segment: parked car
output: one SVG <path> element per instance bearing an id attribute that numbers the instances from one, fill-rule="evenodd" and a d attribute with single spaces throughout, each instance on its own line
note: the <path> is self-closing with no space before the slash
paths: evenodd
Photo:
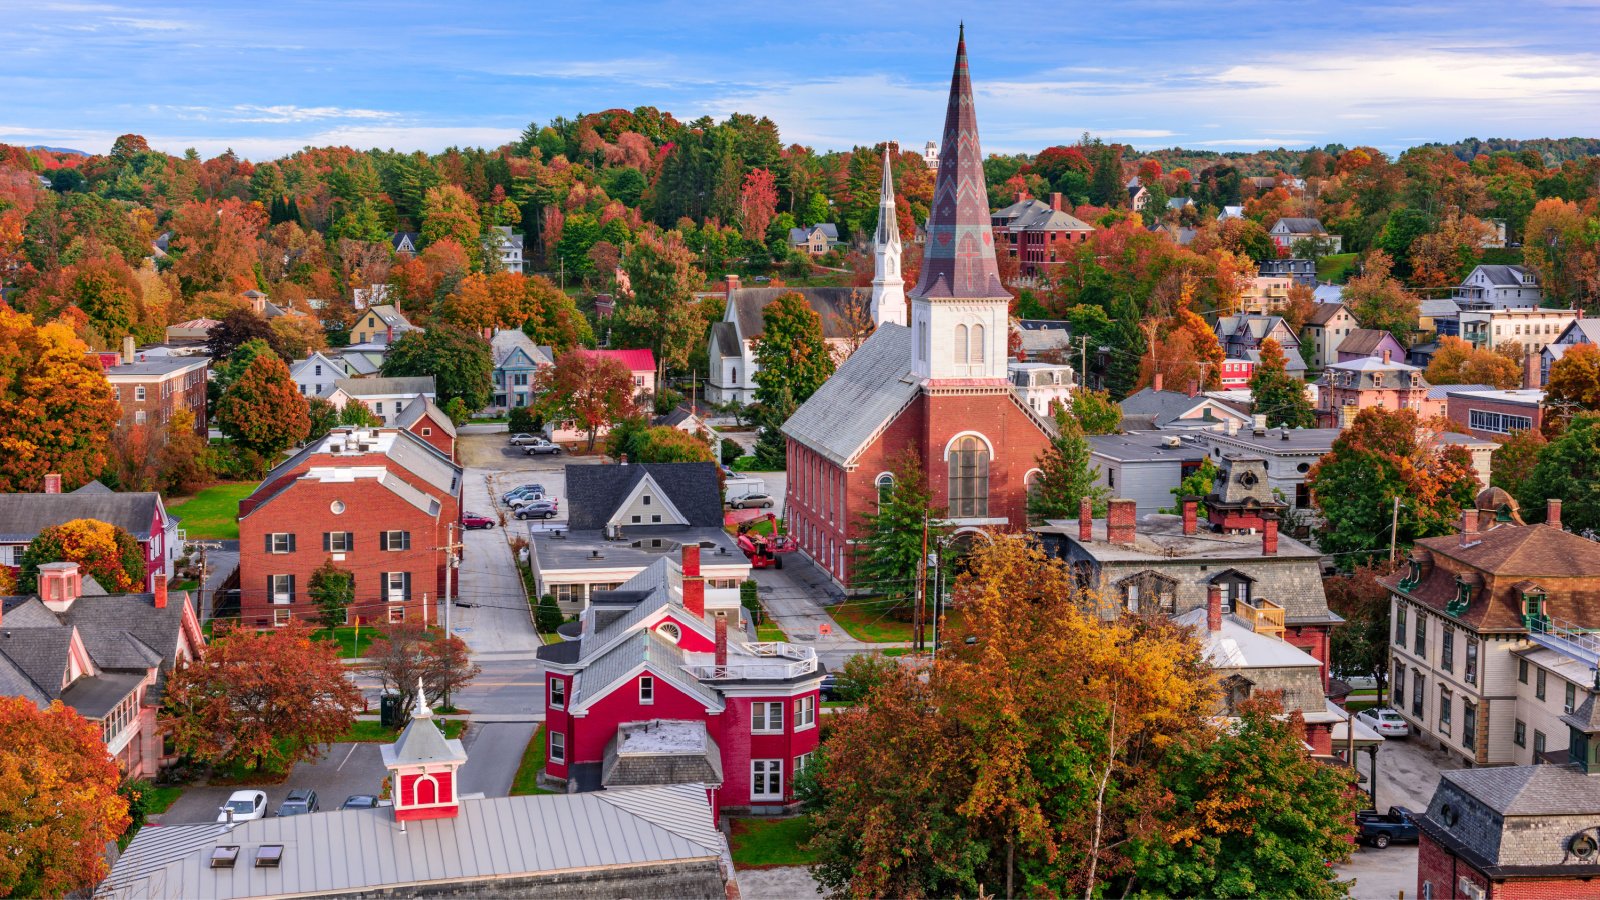
<path id="1" fill-rule="evenodd" d="M 509 443 L 513 446 L 522 446 L 536 441 L 543 440 L 543 436 L 534 435 L 526 433 L 517 433 L 510 436 Z"/>
<path id="2" fill-rule="evenodd" d="M 277 810 L 277 816 L 282 817 L 317 812 L 319 808 L 318 798 L 315 790 L 305 789 L 292 789 Z"/>
<path id="3" fill-rule="evenodd" d="M 1370 708 L 1357 714 L 1357 719 L 1370 727 L 1384 737 L 1408 737 L 1410 733 L 1410 727 L 1407 721 L 1395 710 L 1388 708 Z"/>
<path id="4" fill-rule="evenodd" d="M 485 529 L 493 527 L 496 523 L 495 519 L 484 515 L 472 512 L 464 512 L 461 519 L 461 524 L 464 529 Z"/>
<path id="5" fill-rule="evenodd" d="M 560 445 L 550 442 L 542 438 L 540 438 L 524 445 L 524 453 L 527 455 L 539 455 L 544 454 L 555 455 L 559 455 L 563 452 Z"/>
<path id="6" fill-rule="evenodd" d="M 378 806 L 378 797 L 374 795 L 351 795 L 341 804 L 340 809 L 357 809 L 374 808 Z"/>
<path id="7" fill-rule="evenodd" d="M 1391 806 L 1387 814 L 1380 814 L 1375 810 L 1362 810 L 1355 815 L 1359 832 L 1358 839 L 1366 842 L 1379 849 L 1385 848 L 1392 843 L 1418 843 L 1420 830 L 1415 821 L 1413 813 L 1405 807 Z"/>
<path id="8" fill-rule="evenodd" d="M 265 818 L 267 811 L 267 795 L 261 790 L 241 790 L 233 792 L 221 808 L 216 821 L 222 824 L 231 821 L 238 822 Z"/>
<path id="9" fill-rule="evenodd" d="M 729 502 L 729 506 L 735 509 L 740 509 L 756 507 L 761 508 L 772 508 L 775 504 L 775 500 L 770 494 L 762 493 L 751 493 Z"/>
<path id="10" fill-rule="evenodd" d="M 546 502 L 550 503 L 554 508 L 559 509 L 559 499 L 540 493 L 533 493 L 520 496 L 512 500 L 509 504 L 513 510 L 516 510 L 533 503 Z"/>
<path id="11" fill-rule="evenodd" d="M 725 478 L 733 478 L 737 477 L 737 473 L 729 466 L 725 464 L 718 466 Z"/>
<path id="12" fill-rule="evenodd" d="M 537 484 L 529 484 L 512 489 L 501 495 L 500 502 L 504 505 L 510 506 L 517 499 L 531 496 L 537 494 L 541 496 L 544 492 L 544 486 Z"/>
<path id="13" fill-rule="evenodd" d="M 535 519 L 547 519 L 555 517 L 558 513 L 557 503 L 553 500 L 540 499 L 530 501 L 516 508 L 513 516 L 518 520 Z"/>
<path id="14" fill-rule="evenodd" d="M 837 691 L 837 678 L 835 674 L 825 674 L 820 684 L 820 695 L 822 700 L 827 701 L 837 699 L 836 695 Z"/>

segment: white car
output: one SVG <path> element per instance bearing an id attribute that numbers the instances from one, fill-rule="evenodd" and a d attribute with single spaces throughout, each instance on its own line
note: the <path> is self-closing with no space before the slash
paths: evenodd
<path id="1" fill-rule="evenodd" d="M 1388 708 L 1370 708 L 1357 714 L 1357 719 L 1385 737 L 1406 737 L 1410 735 L 1410 727 L 1408 723 L 1398 712 Z"/>
<path id="2" fill-rule="evenodd" d="M 238 822 L 264 818 L 267 810 L 267 795 L 261 790 L 241 790 L 233 792 L 220 810 L 217 823 L 225 823 L 231 821 Z"/>
<path id="3" fill-rule="evenodd" d="M 522 446 L 544 440 L 544 437 L 525 433 L 517 433 L 510 436 L 509 443 L 513 446 Z"/>

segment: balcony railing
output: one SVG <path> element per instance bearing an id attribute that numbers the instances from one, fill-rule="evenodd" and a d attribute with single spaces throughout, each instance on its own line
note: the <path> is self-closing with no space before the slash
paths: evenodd
<path id="1" fill-rule="evenodd" d="M 1264 598 L 1258 598 L 1254 602 L 1238 601 L 1237 608 L 1239 613 L 1255 633 L 1272 635 L 1281 639 L 1285 632 L 1285 610 L 1282 606 Z"/>
<path id="2" fill-rule="evenodd" d="M 814 674 L 819 666 L 815 649 L 782 642 L 757 642 L 742 645 L 740 651 L 730 654 L 727 664 L 719 665 L 712 663 L 689 664 L 684 667 L 691 675 L 700 680 L 757 679 L 781 680 Z"/>

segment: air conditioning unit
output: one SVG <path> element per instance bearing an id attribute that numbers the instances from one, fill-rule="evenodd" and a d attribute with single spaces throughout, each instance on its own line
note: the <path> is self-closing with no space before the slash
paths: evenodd
<path id="1" fill-rule="evenodd" d="M 1468 877 L 1463 876 L 1458 879 L 1458 891 L 1465 900 L 1484 900 L 1486 894 L 1482 886 L 1475 883 Z"/>

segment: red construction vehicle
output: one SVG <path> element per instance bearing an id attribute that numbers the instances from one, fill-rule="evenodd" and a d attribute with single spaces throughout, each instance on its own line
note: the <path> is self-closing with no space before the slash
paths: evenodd
<path id="1" fill-rule="evenodd" d="M 765 516 L 740 523 L 737 528 L 737 545 L 750 561 L 753 569 L 783 568 L 782 555 L 793 552 L 798 549 L 796 544 L 781 532 L 775 514 L 768 512 Z M 758 522 L 766 521 L 771 529 L 770 535 L 757 533 L 752 529 Z"/>

